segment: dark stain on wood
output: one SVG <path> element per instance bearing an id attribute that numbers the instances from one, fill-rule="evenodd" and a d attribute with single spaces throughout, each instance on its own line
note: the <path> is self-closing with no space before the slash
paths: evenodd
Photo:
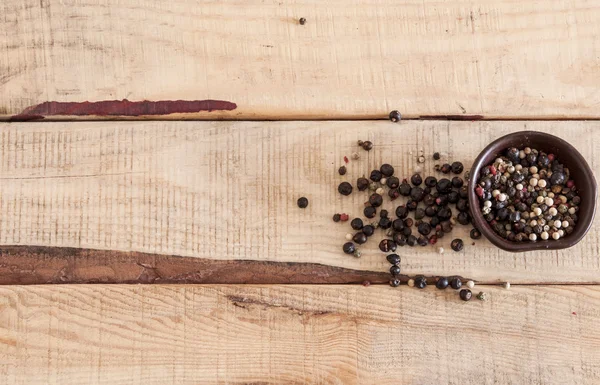
<path id="1" fill-rule="evenodd" d="M 23 121 L 32 120 L 32 118 L 39 119 L 48 116 L 119 116 L 126 117 L 167 115 L 178 113 L 195 113 L 205 111 L 209 112 L 216 111 L 231 111 L 237 108 L 236 104 L 228 101 L 216 100 L 176 100 L 154 101 L 131 101 L 125 99 L 121 100 L 111 100 L 92 102 L 62 102 L 52 101 L 46 102 L 33 106 L 27 108 L 19 114 L 10 118 L 10 121 Z"/>
<path id="2" fill-rule="evenodd" d="M 232 295 L 228 295 L 227 298 L 234 306 L 246 309 L 253 305 L 262 307 L 263 309 L 276 308 L 286 310 L 301 316 L 307 315 L 308 316 L 318 316 L 330 314 L 333 312 L 325 310 L 316 310 L 302 309 L 287 304 L 279 303 L 275 303 L 259 299 Z"/>
<path id="3" fill-rule="evenodd" d="M 44 119 L 44 116 L 33 114 L 18 114 L 20 115 L 15 115 L 10 117 L 7 122 L 26 122 L 31 121 L 40 120 Z"/>
<path id="4" fill-rule="evenodd" d="M 205 284 L 361 284 L 365 281 L 382 284 L 389 282 L 389 273 L 385 272 L 365 271 L 349 269 L 314 263 L 298 263 L 243 260 L 220 260 L 131 252 L 54 247 L 20 246 L 0 246 L 0 284 L 64 284 L 105 283 L 180 284 L 184 283 Z"/>
<path id="5" fill-rule="evenodd" d="M 484 120 L 484 115 L 421 115 L 418 119 L 425 120 L 442 120 L 463 121 L 475 121 Z"/>

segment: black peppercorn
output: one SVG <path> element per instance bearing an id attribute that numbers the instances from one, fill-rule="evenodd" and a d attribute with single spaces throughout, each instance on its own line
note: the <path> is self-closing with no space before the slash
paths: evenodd
<path id="1" fill-rule="evenodd" d="M 427 237 L 423 236 L 419 236 L 417 240 L 417 243 L 421 246 L 427 246 L 429 243 L 429 241 Z"/>
<path id="2" fill-rule="evenodd" d="M 353 240 L 355 242 L 358 244 L 363 244 L 367 242 L 367 236 L 363 232 L 359 232 L 354 235 Z"/>
<path id="3" fill-rule="evenodd" d="M 441 166 L 439 171 L 440 171 L 445 174 L 446 174 L 450 173 L 452 169 L 451 165 L 446 163 Z"/>
<path id="4" fill-rule="evenodd" d="M 453 289 L 458 290 L 462 286 L 462 282 L 461 282 L 460 278 L 456 277 L 453 277 L 450 281 L 450 287 Z"/>
<path id="5" fill-rule="evenodd" d="M 394 241 L 390 239 L 384 239 L 380 242 L 379 247 L 379 249 L 383 252 L 387 252 L 392 251 L 392 252 L 396 250 L 396 245 Z"/>
<path id="6" fill-rule="evenodd" d="M 414 286 L 420 289 L 424 289 L 427 285 L 427 284 L 426 280 L 424 276 L 416 276 L 414 280 Z"/>
<path id="7" fill-rule="evenodd" d="M 395 231 L 399 231 L 398 232 L 403 230 L 405 226 L 403 220 L 401 219 L 397 219 L 392 222 L 392 227 Z"/>
<path id="8" fill-rule="evenodd" d="M 405 207 L 407 206 L 398 206 L 396 209 L 395 213 L 398 218 L 403 219 L 407 217 L 409 212 L 409 210 Z"/>
<path id="9" fill-rule="evenodd" d="M 455 162 L 453 162 L 451 166 L 452 172 L 455 174 L 459 174 L 463 172 L 464 167 L 462 163 L 457 161 Z"/>
<path id="10" fill-rule="evenodd" d="M 519 222 L 521 218 L 521 213 L 518 211 L 512 211 L 509 215 L 509 221 L 515 223 L 515 222 Z"/>
<path id="11" fill-rule="evenodd" d="M 388 191 L 388 196 L 393 200 L 397 199 L 400 195 L 398 189 L 391 189 L 389 190 Z"/>
<path id="12" fill-rule="evenodd" d="M 389 254 L 386 258 L 388 262 L 392 264 L 393 265 L 399 265 L 401 262 L 401 257 L 397 254 Z"/>
<path id="13" fill-rule="evenodd" d="M 299 19 L 299 24 L 301 25 L 305 25 L 306 21 L 307 20 L 303 17 Z"/>
<path id="14" fill-rule="evenodd" d="M 390 273 L 392 276 L 396 276 L 400 275 L 401 271 L 401 270 L 400 266 L 396 265 L 392 265 L 390 268 Z"/>
<path id="15" fill-rule="evenodd" d="M 401 114 L 398 110 L 394 110 L 390 112 L 389 117 L 390 121 L 395 122 L 399 122 L 401 119 Z"/>
<path id="16" fill-rule="evenodd" d="M 364 216 L 368 218 L 372 218 L 375 217 L 376 213 L 376 208 L 372 206 L 368 206 L 364 208 L 363 212 Z"/>
<path id="17" fill-rule="evenodd" d="M 298 199 L 297 204 L 299 208 L 306 208 L 308 205 L 308 199 L 306 197 L 302 197 Z"/>
<path id="18" fill-rule="evenodd" d="M 518 148 L 512 147 L 508 149 L 507 148 L 506 156 L 508 159 L 510 161 L 515 164 L 519 162 L 520 161 L 520 157 L 519 156 L 520 152 Z"/>
<path id="19" fill-rule="evenodd" d="M 449 220 L 452 216 L 452 211 L 449 207 L 445 206 L 443 207 L 441 207 L 437 214 L 437 216 L 441 221 L 445 221 Z"/>
<path id="20" fill-rule="evenodd" d="M 468 197 L 468 190 L 467 186 L 464 186 L 459 189 L 459 194 L 460 198 L 465 199 L 469 198 Z"/>
<path id="21" fill-rule="evenodd" d="M 540 168 L 544 168 L 548 167 L 549 163 L 550 163 L 549 159 L 547 155 L 543 153 L 540 153 L 537 158 L 537 163 Z"/>
<path id="22" fill-rule="evenodd" d="M 442 290 L 447 288 L 449 284 L 448 278 L 444 277 L 440 277 L 437 281 L 436 284 L 436 288 Z"/>
<path id="23" fill-rule="evenodd" d="M 456 191 L 451 191 L 451 192 L 447 194 L 448 198 L 448 202 L 453 204 L 457 203 L 460 198 L 459 193 Z"/>
<path id="24" fill-rule="evenodd" d="M 464 243 L 462 239 L 457 239 L 459 238 L 455 239 L 451 242 L 451 247 L 454 251 L 458 252 L 462 250 L 464 246 Z"/>
<path id="25" fill-rule="evenodd" d="M 398 189 L 400 194 L 404 196 L 409 196 L 412 188 L 408 183 L 403 182 L 399 187 Z"/>
<path id="26" fill-rule="evenodd" d="M 463 186 L 464 183 L 463 179 L 457 176 L 455 177 L 453 177 L 451 182 L 453 187 L 455 188 L 459 188 Z"/>
<path id="27" fill-rule="evenodd" d="M 406 227 L 406 226 L 401 230 L 403 231 L 401 231 L 404 236 L 409 237 L 412 233 L 412 231 L 410 227 Z"/>
<path id="28" fill-rule="evenodd" d="M 387 177 L 386 185 L 391 189 L 395 189 L 399 187 L 400 183 L 399 179 L 397 177 L 391 176 L 388 179 Z"/>
<path id="29" fill-rule="evenodd" d="M 436 186 L 436 190 L 441 194 L 446 194 L 452 191 L 452 186 L 451 181 L 445 178 L 441 178 L 438 182 Z"/>
<path id="30" fill-rule="evenodd" d="M 550 176 L 550 181 L 551 185 L 563 185 L 567 180 L 565 173 L 562 171 L 555 171 L 557 172 L 553 172 L 551 178 Z"/>
<path id="31" fill-rule="evenodd" d="M 373 147 L 373 143 L 370 141 L 364 141 L 361 146 L 365 151 L 370 151 Z"/>
<path id="32" fill-rule="evenodd" d="M 392 222 L 389 218 L 385 217 L 384 217 L 379 220 L 379 227 L 383 229 L 388 229 L 392 226 Z"/>
<path id="33" fill-rule="evenodd" d="M 471 290 L 467 289 L 462 289 L 459 294 L 460 297 L 463 301 L 467 301 L 471 300 L 472 296 L 472 294 Z"/>
<path id="34" fill-rule="evenodd" d="M 387 210 L 384 209 L 380 211 L 380 217 L 383 218 L 387 218 L 389 214 Z"/>
<path id="35" fill-rule="evenodd" d="M 368 237 L 372 236 L 374 233 L 374 227 L 371 225 L 365 225 L 362 229 L 363 233 Z"/>
<path id="36" fill-rule="evenodd" d="M 439 152 L 435 152 L 433 155 L 433 159 L 435 160 L 439 160 L 440 158 L 440 154 Z"/>
<path id="37" fill-rule="evenodd" d="M 413 235 L 408 235 L 407 238 L 407 244 L 410 246 L 415 246 L 417 243 L 417 238 Z"/>
<path id="38" fill-rule="evenodd" d="M 426 214 L 425 215 L 425 210 L 422 208 L 418 208 L 415 210 L 414 217 L 415 219 L 419 220 L 424 218 Z"/>
<path id="39" fill-rule="evenodd" d="M 351 222 L 350 224 L 353 229 L 356 230 L 361 230 L 363 227 L 363 223 L 362 219 L 358 218 L 354 218 Z"/>
<path id="40" fill-rule="evenodd" d="M 435 203 L 435 199 L 437 199 L 433 196 L 434 195 L 428 194 L 423 198 L 423 200 L 422 202 L 427 206 L 433 205 Z"/>
<path id="41" fill-rule="evenodd" d="M 421 176 L 418 174 L 414 174 L 411 178 L 411 182 L 414 186 L 418 186 L 422 184 L 423 181 Z"/>
<path id="42" fill-rule="evenodd" d="M 537 161 L 537 155 L 532 152 L 531 153 L 526 155 L 526 159 L 529 164 L 531 165 L 535 165 Z"/>
<path id="43" fill-rule="evenodd" d="M 465 212 L 469 210 L 469 207 L 468 200 L 460 198 L 456 205 L 457 210 L 461 212 Z"/>
<path id="44" fill-rule="evenodd" d="M 343 195 L 347 196 L 351 194 L 353 189 L 352 185 L 350 183 L 346 182 L 342 182 L 338 187 L 338 192 Z"/>
<path id="45" fill-rule="evenodd" d="M 391 287 L 396 287 L 400 286 L 401 282 L 398 278 L 394 278 L 390 280 L 389 283 Z"/>
<path id="46" fill-rule="evenodd" d="M 445 206 L 448 204 L 449 198 L 448 194 L 440 194 L 435 200 L 435 204 L 441 207 L 444 206 Z"/>
<path id="47" fill-rule="evenodd" d="M 376 193 L 373 193 L 369 198 L 369 204 L 373 206 L 374 207 L 378 207 L 382 205 L 383 201 L 383 200 L 382 196 Z"/>
<path id="48" fill-rule="evenodd" d="M 460 225 L 465 225 L 469 224 L 471 220 L 470 215 L 466 212 L 459 212 L 459 213 L 456 218 L 458 223 L 462 224 Z"/>
<path id="49" fill-rule="evenodd" d="M 430 224 L 424 222 L 418 225 L 418 232 L 423 235 L 429 235 L 432 229 Z"/>
<path id="50" fill-rule="evenodd" d="M 409 227 L 409 228 L 413 226 L 414 222 L 412 218 L 406 218 L 405 220 L 404 218 L 404 223 L 405 227 Z"/>
<path id="51" fill-rule="evenodd" d="M 432 217 L 430 221 L 431 222 L 429 222 L 432 227 L 436 227 L 440 222 L 439 218 L 435 217 Z"/>
<path id="52" fill-rule="evenodd" d="M 411 199 L 415 201 L 415 202 L 419 202 L 422 201 L 425 195 L 425 194 L 422 188 L 418 187 L 413 187 L 411 190 L 410 195 Z"/>
<path id="53" fill-rule="evenodd" d="M 338 170 L 338 172 L 340 175 L 344 175 L 346 174 L 347 170 L 346 166 L 341 166 Z"/>
<path id="54" fill-rule="evenodd" d="M 384 176 L 389 177 L 393 175 L 394 173 L 394 167 L 389 164 L 384 164 L 380 167 L 380 171 Z"/>
<path id="55" fill-rule="evenodd" d="M 363 191 L 367 189 L 369 185 L 370 182 L 366 178 L 362 177 L 357 179 L 357 187 L 359 191 Z"/>
<path id="56" fill-rule="evenodd" d="M 348 254 L 352 254 L 356 251 L 355 246 L 352 242 L 348 242 L 343 245 L 343 249 L 344 253 Z"/>
<path id="57" fill-rule="evenodd" d="M 406 236 L 400 233 L 395 233 L 392 238 L 393 240 L 397 245 L 398 246 L 405 246 L 407 241 Z"/>
<path id="58" fill-rule="evenodd" d="M 373 170 L 370 174 L 370 179 L 375 182 L 379 182 L 382 178 L 383 177 L 382 173 L 378 170 Z"/>
<path id="59" fill-rule="evenodd" d="M 425 215 L 429 217 L 432 217 L 436 215 L 439 209 L 439 207 L 435 205 L 429 205 L 425 210 Z"/>
<path id="60" fill-rule="evenodd" d="M 418 204 L 418 202 L 411 199 L 407 202 L 406 206 L 409 211 L 413 211 L 417 208 Z"/>
<path id="61" fill-rule="evenodd" d="M 333 215 L 333 221 L 336 222 L 340 222 L 341 218 L 341 215 L 336 213 L 336 214 Z"/>
<path id="62" fill-rule="evenodd" d="M 480 239 L 482 235 L 480 231 L 478 229 L 474 228 L 470 231 L 470 237 L 475 240 Z"/>
<path id="63" fill-rule="evenodd" d="M 441 222 L 440 225 L 441 230 L 445 233 L 447 233 L 451 232 L 453 227 L 451 223 L 451 222 L 446 220 L 446 221 Z"/>

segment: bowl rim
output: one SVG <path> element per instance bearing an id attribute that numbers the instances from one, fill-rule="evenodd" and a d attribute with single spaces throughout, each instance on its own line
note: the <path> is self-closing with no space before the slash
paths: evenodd
<path id="1" fill-rule="evenodd" d="M 471 216 L 476 228 L 494 245 L 506 251 L 513 252 L 521 252 L 537 250 L 553 250 L 569 248 L 578 243 L 587 234 L 593 223 L 595 215 L 597 202 L 597 184 L 592 171 L 588 163 L 575 147 L 560 137 L 539 131 L 524 130 L 513 132 L 495 139 L 482 150 L 474 161 L 470 171 L 470 178 L 468 184 L 468 198 L 471 209 Z M 509 241 L 496 234 L 486 221 L 481 212 L 479 198 L 475 192 L 476 184 L 480 170 L 484 167 L 483 160 L 491 152 L 497 153 L 502 152 L 501 143 L 508 139 L 517 136 L 537 136 L 553 142 L 556 147 L 563 148 L 571 153 L 582 172 L 589 179 L 593 191 L 589 195 L 594 197 L 591 215 L 586 223 L 581 222 L 577 224 L 577 230 L 568 236 L 557 240 L 551 240 L 519 243 Z"/>

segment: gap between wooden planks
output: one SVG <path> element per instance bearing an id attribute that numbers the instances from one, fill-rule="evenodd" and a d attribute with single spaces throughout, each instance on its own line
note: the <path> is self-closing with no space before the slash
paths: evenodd
<path id="1" fill-rule="evenodd" d="M 116 115 L 137 118 L 195 119 L 315 119 L 382 118 L 395 108 L 409 116 L 466 114 L 505 118 L 599 118 L 598 74 L 600 70 L 600 3 L 587 0 L 555 1 L 517 0 L 423 0 L 366 2 L 354 0 L 318 0 L 217 2 L 206 0 L 152 1 L 126 0 L 2 0 L 0 6 L 0 113 L 3 119 L 22 114 L 21 119 L 40 118 L 104 118 Z M 134 102 L 222 100 L 226 103 L 188 113 L 190 106 L 163 105 L 147 110 L 117 102 L 99 109 L 87 105 L 69 105 L 65 108 L 46 108 L 45 102 L 99 102 L 125 99 Z M 299 25 L 298 18 L 306 17 L 306 25 Z"/>
<path id="2" fill-rule="evenodd" d="M 521 287 L 509 290 L 484 286 L 478 287 L 489 294 L 489 301 L 462 302 L 455 291 L 428 289 L 346 286 L 196 286 L 55 285 L 0 287 L 0 374 L 5 384 L 85 383 L 90 384 L 217 384 L 367 384 L 555 384 L 592 385 L 600 382 L 600 329 L 596 326 L 600 313 L 600 286 Z"/>
<path id="3" fill-rule="evenodd" d="M 366 273 L 385 272 L 389 266 L 374 240 L 363 247 L 364 256 L 358 260 L 340 252 L 350 225 L 332 223 L 331 216 L 338 211 L 359 217 L 367 193 L 355 193 L 346 198 L 337 193 L 337 185 L 343 180 L 353 181 L 386 161 L 396 166 L 398 176 L 410 176 L 417 165 L 418 150 L 423 150 L 427 160 L 422 166 L 424 174 L 434 174 L 433 151 L 441 151 L 442 161 L 462 160 L 467 169 L 480 150 L 496 137 L 522 129 L 542 130 L 562 137 L 574 144 L 598 171 L 599 122 L 468 122 L 412 121 L 399 124 L 383 122 L 110 122 L 28 123 L 0 125 L 0 245 L 71 247 L 159 254 L 158 259 L 181 256 L 211 260 L 245 260 L 316 264 L 341 267 Z M 400 248 L 404 274 L 461 275 L 486 283 L 599 283 L 600 264 L 598 231 L 596 224 L 582 242 L 568 250 L 509 254 L 480 239 L 473 247 L 468 236 L 470 226 L 459 226 L 434 247 Z M 89 269 L 78 269 L 76 253 L 60 261 L 54 260 L 60 253 L 26 252 L 8 264 L 9 255 L 4 252 L 3 276 L 30 277 L 13 283 L 43 283 L 68 277 L 67 271 L 75 272 L 92 282 L 114 282 L 115 277 L 131 277 L 131 272 L 114 271 L 115 266 L 131 269 L 131 264 L 119 262 L 119 254 L 100 253 L 82 263 Z M 358 138 L 375 142 L 372 152 L 359 151 L 362 159 L 348 163 L 348 174 L 341 178 L 336 169 L 355 151 Z M 453 253 L 448 245 L 455 236 L 467 240 L 464 252 Z M 308 196 L 310 206 L 303 211 L 295 205 L 298 197 Z M 206 272 L 190 263 L 190 276 Z M 391 210 L 405 201 L 401 199 L 386 207 Z M 438 245 L 447 249 L 443 255 L 437 252 Z M 332 275 L 318 267 L 314 272 Z M 311 283 L 339 282 L 318 280 Z M 144 268 L 135 267 L 142 275 Z"/>

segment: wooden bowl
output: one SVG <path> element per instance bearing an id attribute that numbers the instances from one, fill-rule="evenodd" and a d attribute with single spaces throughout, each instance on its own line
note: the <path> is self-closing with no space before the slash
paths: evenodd
<path id="1" fill-rule="evenodd" d="M 489 144 L 476 158 L 470 171 L 471 178 L 468 184 L 469 192 L 469 202 L 471 209 L 473 223 L 490 242 L 502 249 L 512 252 L 520 252 L 543 249 L 562 249 L 571 247 L 580 241 L 589 230 L 593 222 L 596 208 L 597 186 L 593 173 L 583 156 L 571 145 L 561 138 L 541 132 L 533 131 L 521 131 L 501 137 Z M 581 200 L 578 213 L 578 221 L 572 233 L 557 240 L 514 242 L 509 241 L 497 235 L 485 219 L 480 209 L 481 205 L 475 189 L 480 170 L 491 163 L 509 147 L 523 148 L 528 147 L 555 154 L 558 158 L 570 171 L 570 179 L 574 180 Z"/>

